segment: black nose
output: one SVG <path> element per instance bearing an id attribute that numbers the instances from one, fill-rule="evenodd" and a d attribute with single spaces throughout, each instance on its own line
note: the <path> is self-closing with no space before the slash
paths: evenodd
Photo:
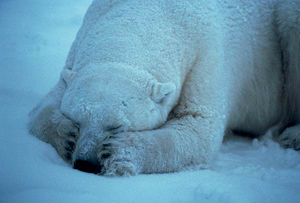
<path id="1" fill-rule="evenodd" d="M 84 172 L 92 173 L 96 174 L 101 172 L 101 168 L 100 166 L 93 163 L 89 161 L 83 160 L 76 160 L 73 167 L 75 169 L 77 169 Z"/>

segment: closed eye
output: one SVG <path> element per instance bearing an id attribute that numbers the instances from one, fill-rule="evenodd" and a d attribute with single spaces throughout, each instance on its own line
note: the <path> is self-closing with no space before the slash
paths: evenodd
<path id="1" fill-rule="evenodd" d="M 105 131 L 113 133 L 116 133 L 122 130 L 122 125 L 118 125 L 120 126 L 107 126 L 107 129 L 106 127 Z"/>
<path id="2" fill-rule="evenodd" d="M 80 123 L 78 122 L 73 121 L 74 125 L 78 128 L 80 129 Z"/>
<path id="3" fill-rule="evenodd" d="M 74 125 L 79 129 L 80 129 L 80 123 L 75 121 L 73 120 L 75 119 L 72 119 L 66 114 L 62 112 L 61 112 L 63 116 L 64 116 L 68 119 L 71 120 Z"/>

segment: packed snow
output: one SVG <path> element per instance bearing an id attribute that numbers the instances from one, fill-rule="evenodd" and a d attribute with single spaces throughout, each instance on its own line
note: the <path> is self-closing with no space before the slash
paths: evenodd
<path id="1" fill-rule="evenodd" d="M 300 202 L 300 153 L 289 149 L 283 149 L 267 135 L 261 140 L 236 137 L 232 137 L 223 144 L 215 164 L 210 170 L 190 171 L 168 174 L 139 175 L 132 177 L 104 177 L 78 171 L 73 169 L 60 158 L 53 147 L 28 134 L 26 127 L 28 113 L 58 80 L 60 72 L 63 66 L 69 49 L 81 24 L 83 16 L 91 1 L 69 0 L 60 1 L 17 0 L 0 2 L 0 89 L 0 125 L 1 129 L 0 140 L 0 202 L 33 202 L 103 202 L 107 203 L 120 202 L 140 203 L 145 202 L 165 203 L 188 202 L 290 202 Z"/>

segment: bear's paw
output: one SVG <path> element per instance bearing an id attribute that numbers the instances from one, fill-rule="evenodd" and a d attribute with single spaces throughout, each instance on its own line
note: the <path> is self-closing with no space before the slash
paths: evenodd
<path id="1" fill-rule="evenodd" d="M 136 147 L 133 143 L 134 143 L 133 139 L 127 135 L 123 134 L 121 135 L 116 135 L 110 136 L 103 142 L 101 147 L 98 153 L 98 158 L 100 162 L 101 168 L 101 174 L 107 176 L 132 176 L 138 174 L 138 161 L 137 159 L 138 151 Z"/>
<path id="2" fill-rule="evenodd" d="M 298 125 L 290 127 L 283 131 L 283 133 L 277 138 L 279 142 L 283 147 L 288 148 L 292 148 L 297 151 L 300 151 L 300 125 Z"/>
<path id="3" fill-rule="evenodd" d="M 71 163 L 73 154 L 76 146 L 76 142 L 79 135 L 79 130 L 77 126 L 70 120 L 66 118 L 65 118 L 61 120 L 59 125 L 57 129 L 58 137 L 57 135 L 54 139 L 54 145 L 57 151 L 66 162 Z"/>

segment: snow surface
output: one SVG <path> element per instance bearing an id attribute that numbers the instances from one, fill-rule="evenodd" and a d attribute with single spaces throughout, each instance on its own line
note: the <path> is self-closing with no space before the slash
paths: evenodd
<path id="1" fill-rule="evenodd" d="M 260 141 L 256 140 L 250 140 L 236 137 L 223 144 L 219 155 L 214 166 L 211 170 L 191 171 L 169 174 L 140 175 L 133 177 L 123 177 L 109 178 L 81 172 L 73 169 L 62 160 L 51 146 L 28 134 L 26 130 L 27 115 L 29 111 L 57 81 L 69 49 L 81 24 L 83 16 L 91 1 L 75 0 L 53 0 L 49 1 L 33 0 L 1 0 L 0 5 L 0 120 L 0 202 L 90 202 L 128 202 L 132 203 L 153 202 L 157 203 L 201 202 L 300 202 L 300 153 L 289 149 L 285 150 L 280 148 L 278 144 L 267 138 Z"/>

